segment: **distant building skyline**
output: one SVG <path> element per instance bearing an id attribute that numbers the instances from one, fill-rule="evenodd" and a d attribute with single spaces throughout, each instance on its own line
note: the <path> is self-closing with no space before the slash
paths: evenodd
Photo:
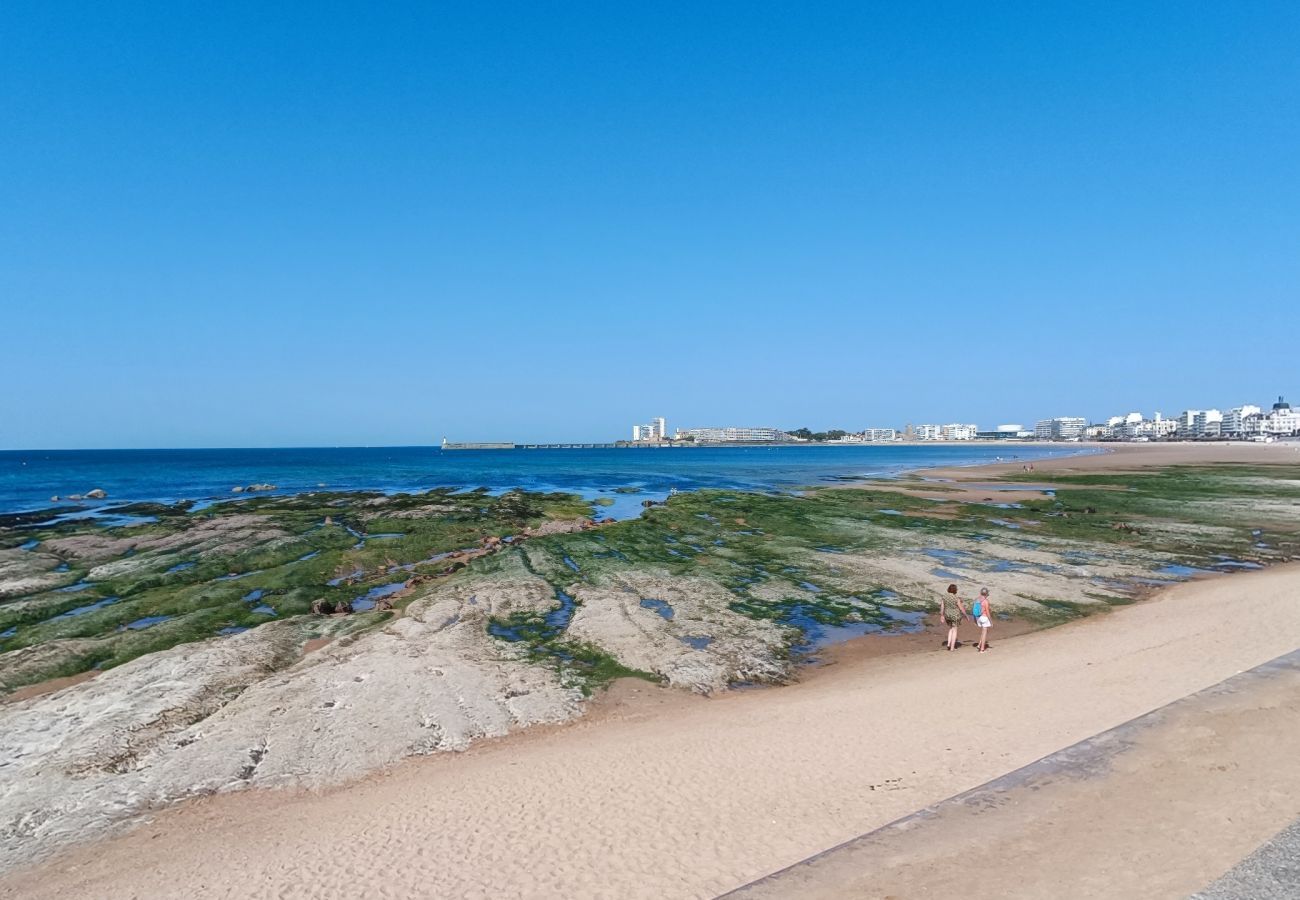
<path id="1" fill-rule="evenodd" d="M 678 440 L 692 440 L 706 442 L 771 442 L 791 440 L 790 435 L 780 429 L 767 427 L 727 426 L 713 426 L 697 428 L 678 429 L 674 437 Z"/>
<path id="2" fill-rule="evenodd" d="M 667 438 L 666 418 L 658 417 L 650 420 L 649 424 L 633 425 L 632 430 L 632 442 L 660 441 Z"/>
<path id="3" fill-rule="evenodd" d="M 1059 416 L 1037 420 L 1032 431 L 1017 423 L 1000 424 L 990 431 L 981 431 L 976 423 L 908 423 L 901 431 L 895 427 L 876 426 L 854 429 L 841 427 L 820 433 L 816 440 L 853 444 L 901 441 L 946 442 L 976 440 L 1026 440 L 1066 442 L 1085 440 L 1145 440 L 1284 437 L 1300 434 L 1300 411 L 1294 411 L 1281 395 L 1268 411 L 1257 405 L 1244 404 L 1222 412 L 1217 409 L 1187 409 L 1171 418 L 1156 410 L 1149 419 L 1141 410 L 1112 416 L 1099 423 L 1080 416 Z M 668 439 L 665 418 L 653 419 L 649 425 L 633 425 L 633 441 L 692 440 L 704 442 L 752 442 L 799 441 L 808 439 L 808 431 L 746 426 L 715 426 L 680 428 Z"/>

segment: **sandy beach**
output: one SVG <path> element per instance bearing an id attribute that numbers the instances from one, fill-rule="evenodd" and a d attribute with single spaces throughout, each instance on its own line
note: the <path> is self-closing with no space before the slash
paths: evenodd
<path id="1" fill-rule="evenodd" d="M 978 501 L 996 496 L 997 500 L 1012 501 L 1027 499 L 1040 495 L 1038 490 L 1018 490 L 1012 485 L 987 483 L 992 479 L 1008 476 L 1032 478 L 1033 488 L 1052 487 L 1051 476 L 1084 475 L 1111 472 L 1136 472 L 1163 466 L 1235 464 L 1300 464 L 1300 442 L 1268 443 L 1224 442 L 1189 443 L 1172 442 L 1168 443 L 1079 443 L 1077 454 L 1030 461 L 1016 459 L 1015 445 L 1007 445 L 1006 461 L 968 467 L 937 467 L 904 478 L 900 488 L 911 495 L 937 499 Z"/>
<path id="2" fill-rule="evenodd" d="M 1300 568 L 1284 568 L 1174 586 L 1156 599 L 1097 619 L 999 642 L 990 654 L 927 652 L 828 666 L 797 686 L 702 699 L 623 682 L 598 714 L 574 725 L 529 733 L 458 754 L 413 761 L 347 788 L 316 795 L 257 793 L 213 798 L 168 811 L 121 838 L 66 854 L 51 865 L 3 881 L 5 897 L 346 897 L 364 887 L 375 896 L 533 896 L 706 897 L 716 895 L 1295 649 L 1300 631 Z M 1224 870 L 1282 823 L 1266 810 L 1253 826 L 1214 836 L 1216 858 Z"/>
<path id="3" fill-rule="evenodd" d="M 991 653 L 942 653 L 936 640 L 909 640 L 904 652 L 871 652 L 895 638 L 867 638 L 842 646 L 794 685 L 700 697 L 630 680 L 619 681 L 578 720 L 403 763 L 344 787 L 320 792 L 253 791 L 186 802 L 113 839 L 68 851 L 44 866 L 13 873 L 0 882 L 0 895 L 18 897 L 244 897 L 457 896 L 709 897 L 731 890 L 924 807 L 929 806 L 1298 648 L 1300 567 L 1280 566 L 1265 571 L 1204 578 L 1161 590 L 1149 601 L 1049 630 L 996 639 Z M 1290 446 L 1126 446 L 1117 452 L 1041 463 L 1043 473 L 1206 461 L 1290 462 Z M 1194 875 L 1222 873 L 1285 823 L 1276 804 L 1248 804 L 1229 832 L 1215 832 Z M 997 473 L 962 470 L 934 476 L 970 480 Z"/>

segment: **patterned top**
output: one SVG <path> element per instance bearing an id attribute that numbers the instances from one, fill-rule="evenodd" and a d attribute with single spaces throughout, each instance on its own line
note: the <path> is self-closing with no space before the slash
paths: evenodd
<path id="1" fill-rule="evenodd" d="M 944 620 L 949 627 L 954 627 L 961 623 L 961 611 L 957 599 L 954 597 L 944 601 L 943 610 L 943 616 Z"/>

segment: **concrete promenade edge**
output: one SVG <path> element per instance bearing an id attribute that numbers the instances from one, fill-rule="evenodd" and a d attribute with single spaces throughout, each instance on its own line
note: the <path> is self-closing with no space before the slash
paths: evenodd
<path id="1" fill-rule="evenodd" d="M 932 822 L 949 812 L 990 810 L 1002 806 L 1011 792 L 1036 787 L 1064 775 L 1076 780 L 1106 776 L 1117 757 L 1134 748 L 1145 734 L 1209 699 L 1240 693 L 1283 676 L 1300 674 L 1300 648 L 1235 675 L 1042 758 L 970 790 L 936 803 L 823 851 L 724 894 L 717 900 L 755 900 L 759 898 L 800 896 L 797 885 L 816 879 L 818 869 L 866 852 L 875 845 Z M 1295 866 L 1295 846 L 1300 843 L 1300 830 L 1295 826 L 1286 829 L 1206 889 L 1205 897 L 1222 898 L 1245 896 L 1231 891 L 1235 878 L 1252 877 L 1256 883 L 1282 883 L 1286 892 L 1275 896 L 1300 896 L 1300 884 L 1292 883 L 1287 866 Z M 1287 863 L 1280 872 L 1274 864 L 1279 858 Z"/>

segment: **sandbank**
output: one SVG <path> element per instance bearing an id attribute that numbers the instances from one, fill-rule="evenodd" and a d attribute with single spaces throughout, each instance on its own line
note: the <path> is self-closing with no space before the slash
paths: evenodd
<path id="1" fill-rule="evenodd" d="M 836 488 L 852 488 L 869 484 L 874 487 L 886 487 L 916 496 L 967 502 L 991 499 L 1014 502 L 1041 497 L 1043 489 L 1053 489 L 1052 475 L 1075 475 L 1111 472 L 1135 472 L 1163 466 L 1236 464 L 1267 465 L 1300 463 L 1300 441 L 1267 443 L 1237 442 L 1098 443 L 1092 442 L 1060 445 L 1078 450 L 1070 455 L 1042 458 L 1015 458 L 1017 446 L 1040 446 L 1008 444 L 1006 458 L 1002 461 L 970 466 L 938 467 L 911 472 L 900 478 L 838 484 Z M 998 483 L 998 479 L 1008 475 L 1032 478 L 1032 483 L 1020 489 L 1015 482 Z"/>

